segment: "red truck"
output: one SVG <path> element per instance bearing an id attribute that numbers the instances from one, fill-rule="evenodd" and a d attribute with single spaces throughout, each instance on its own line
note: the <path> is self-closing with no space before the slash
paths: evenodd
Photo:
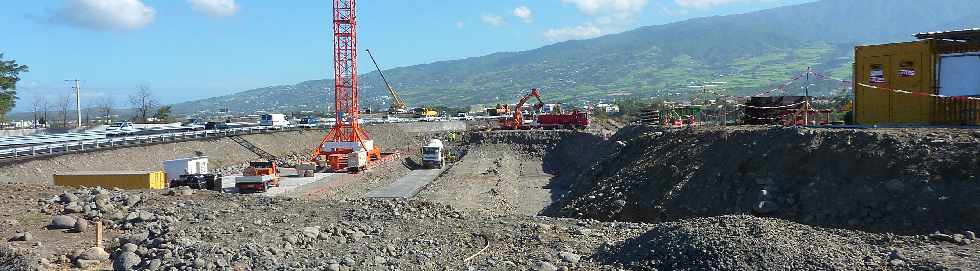
<path id="1" fill-rule="evenodd" d="M 588 127 L 590 124 L 589 115 L 585 112 L 581 112 L 576 110 L 567 114 L 546 114 L 538 115 L 536 124 L 539 127 L 547 129 L 571 129 Z"/>

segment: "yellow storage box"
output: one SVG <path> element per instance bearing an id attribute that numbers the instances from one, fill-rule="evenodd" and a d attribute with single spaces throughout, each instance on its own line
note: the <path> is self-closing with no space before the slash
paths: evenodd
<path id="1" fill-rule="evenodd" d="M 121 171 L 119 172 L 76 172 L 64 174 L 55 174 L 53 177 L 55 185 L 61 186 L 80 187 L 98 187 L 109 188 L 132 189 L 162 189 L 166 188 L 165 174 L 161 171 Z"/>

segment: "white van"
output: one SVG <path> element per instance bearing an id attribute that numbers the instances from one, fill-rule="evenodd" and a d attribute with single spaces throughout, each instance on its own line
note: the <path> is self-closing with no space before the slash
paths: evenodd
<path id="1" fill-rule="evenodd" d="M 290 125 L 290 122 L 286 118 L 285 114 L 265 114 L 260 116 L 260 125 L 263 126 L 282 127 Z"/>

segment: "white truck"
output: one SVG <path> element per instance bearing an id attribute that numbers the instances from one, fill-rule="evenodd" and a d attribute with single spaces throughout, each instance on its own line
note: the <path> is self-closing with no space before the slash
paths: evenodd
<path id="1" fill-rule="evenodd" d="M 437 139 L 432 139 L 428 144 L 422 147 L 422 161 L 423 167 L 428 168 L 443 168 L 445 164 L 444 158 L 442 154 L 443 152 L 444 146 L 441 140 Z"/>
<path id="2" fill-rule="evenodd" d="M 164 161 L 164 167 L 165 175 L 171 187 L 186 186 L 197 189 L 206 189 L 221 190 L 221 176 L 209 173 L 208 164 L 208 159 L 205 155 L 201 157 L 193 157 Z"/>
<path id="3" fill-rule="evenodd" d="M 260 116 L 260 126 L 283 127 L 290 125 L 290 123 L 284 114 L 264 114 Z"/>

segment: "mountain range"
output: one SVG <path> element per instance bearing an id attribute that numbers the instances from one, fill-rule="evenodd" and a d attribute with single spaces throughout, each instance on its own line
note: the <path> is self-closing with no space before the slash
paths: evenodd
<path id="1" fill-rule="evenodd" d="M 911 40 L 913 33 L 980 27 L 980 0 L 824 0 L 742 14 L 699 18 L 669 24 L 641 27 L 630 31 L 584 40 L 566 41 L 527 51 L 496 53 L 484 56 L 403 67 L 386 70 L 385 74 L 398 92 L 411 105 L 442 105 L 463 106 L 473 104 L 513 103 L 522 92 L 531 87 L 539 87 L 548 101 L 571 101 L 661 97 L 685 99 L 699 92 L 696 86 L 710 84 L 720 92 L 733 95 L 750 95 L 779 84 L 810 67 L 838 78 L 850 78 L 854 45 Z M 192 112 L 217 109 L 216 104 L 226 105 L 229 110 L 243 112 L 261 110 L 287 112 L 309 110 L 322 112 L 334 97 L 325 95 L 333 81 L 320 79 L 282 86 L 273 86 L 173 105 L 176 112 Z M 360 75 L 362 107 L 386 108 L 388 97 L 377 71 Z M 815 80 L 813 90 L 818 94 L 826 95 L 842 88 L 840 83 Z"/>

